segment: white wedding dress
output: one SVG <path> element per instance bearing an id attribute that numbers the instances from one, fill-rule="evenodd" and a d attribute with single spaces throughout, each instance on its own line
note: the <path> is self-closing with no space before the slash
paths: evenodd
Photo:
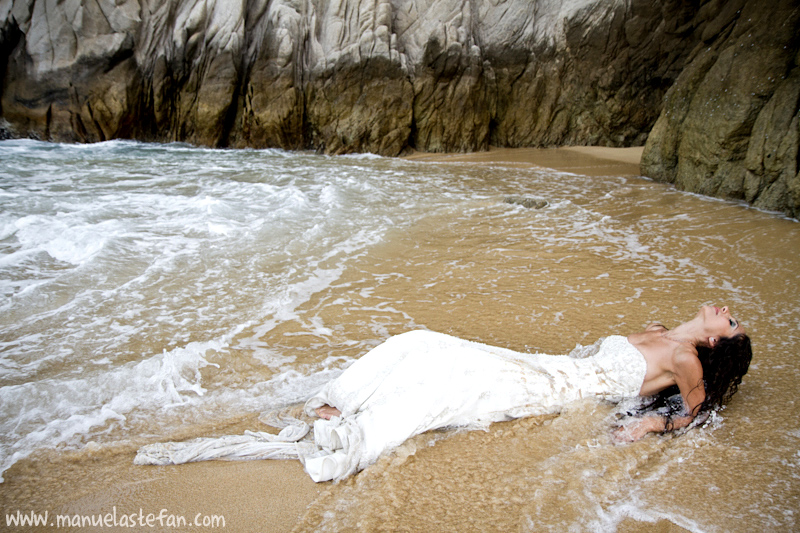
<path id="1" fill-rule="evenodd" d="M 468 341 L 431 331 L 415 331 L 392 337 L 363 356 L 306 402 L 304 411 L 313 416 L 316 408 L 327 404 L 341 410 L 341 416 L 314 422 L 313 439 L 301 440 L 310 428 L 296 419 L 277 435 L 249 432 L 245 435 L 176 443 L 151 444 L 140 449 L 135 460 L 136 464 L 174 464 L 205 459 L 299 458 L 312 479 L 319 481 L 344 478 L 374 463 L 381 454 L 399 445 L 412 436 L 436 428 L 480 425 L 527 416 L 555 413 L 570 402 L 589 397 L 612 400 L 638 396 L 646 371 L 645 358 L 622 336 L 609 336 L 602 341 L 596 353 L 583 359 L 564 355 L 528 354 Z"/>

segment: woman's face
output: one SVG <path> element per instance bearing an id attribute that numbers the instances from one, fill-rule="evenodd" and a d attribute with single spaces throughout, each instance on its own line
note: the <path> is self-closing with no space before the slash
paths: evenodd
<path id="1" fill-rule="evenodd" d="M 721 308 L 714 306 L 703 306 L 700 311 L 703 319 L 706 330 L 710 337 L 726 338 L 745 333 L 744 327 L 740 324 L 738 320 L 731 316 L 727 306 Z"/>

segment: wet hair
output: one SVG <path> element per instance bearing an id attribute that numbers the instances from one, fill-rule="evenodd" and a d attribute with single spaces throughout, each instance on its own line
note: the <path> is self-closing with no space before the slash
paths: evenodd
<path id="1" fill-rule="evenodd" d="M 703 376 L 702 380 L 706 397 L 695 414 L 695 416 L 717 410 L 729 402 L 738 389 L 743 377 L 747 372 L 752 358 L 751 342 L 747 334 L 739 334 L 731 337 L 720 338 L 713 348 L 702 345 L 695 346 L 703 369 Z M 687 415 L 678 386 L 674 385 L 647 399 L 635 414 L 654 412 L 666 417 L 665 431 L 671 431 L 673 427 L 673 418 Z"/>

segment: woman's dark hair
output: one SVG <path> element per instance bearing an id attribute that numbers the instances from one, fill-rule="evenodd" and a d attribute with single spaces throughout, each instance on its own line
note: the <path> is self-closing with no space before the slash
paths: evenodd
<path id="1" fill-rule="evenodd" d="M 706 396 L 695 415 L 711 412 L 718 409 L 728 402 L 737 391 L 743 376 L 747 373 L 752 357 L 751 341 L 746 334 L 739 334 L 732 337 L 720 338 L 713 348 L 701 345 L 695 346 L 703 369 L 703 383 Z M 672 421 L 674 417 L 684 414 L 684 407 L 677 384 L 664 390 L 654 396 L 637 410 L 639 414 L 655 411 L 666 416 L 665 430 L 670 432 L 673 428 Z"/>

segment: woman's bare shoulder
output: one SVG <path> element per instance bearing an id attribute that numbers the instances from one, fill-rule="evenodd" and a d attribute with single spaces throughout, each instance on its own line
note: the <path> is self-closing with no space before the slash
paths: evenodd
<path id="1" fill-rule="evenodd" d="M 702 365 L 698 357 L 696 349 L 692 346 L 680 345 L 675 348 L 672 355 L 673 364 L 677 367 L 684 368 L 688 368 L 694 370 L 700 369 L 702 372 Z"/>

